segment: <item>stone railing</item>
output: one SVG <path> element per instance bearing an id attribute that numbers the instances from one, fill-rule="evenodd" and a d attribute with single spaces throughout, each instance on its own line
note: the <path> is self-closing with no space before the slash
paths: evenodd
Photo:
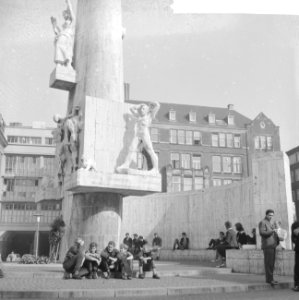
<path id="1" fill-rule="evenodd" d="M 233 272 L 244 273 L 260 274 L 264 274 L 264 256 L 262 250 L 226 250 L 226 266 L 232 269 Z M 294 251 L 288 250 L 277 250 L 276 254 L 275 269 L 275 274 L 280 275 L 287 275 L 292 276 L 294 269 Z"/>
<path id="2" fill-rule="evenodd" d="M 203 249 L 193 250 L 192 249 L 186 250 L 177 250 L 161 249 L 160 252 L 160 256 L 161 260 L 177 261 L 180 260 L 190 260 L 205 261 L 209 261 L 215 259 L 215 251 L 213 250 L 207 250 Z"/>

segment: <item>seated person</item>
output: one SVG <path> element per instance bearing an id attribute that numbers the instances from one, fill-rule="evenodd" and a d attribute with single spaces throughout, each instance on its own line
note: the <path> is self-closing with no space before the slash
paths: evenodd
<path id="1" fill-rule="evenodd" d="M 254 245 L 256 245 L 256 228 L 253 228 L 252 231 L 252 237 L 249 235 L 247 235 L 247 244 Z"/>
<path id="2" fill-rule="evenodd" d="M 88 272 L 89 272 L 86 278 L 91 279 L 96 279 L 98 278 L 97 274 L 99 266 L 101 262 L 101 257 L 99 253 L 97 251 L 97 245 L 95 242 L 91 242 L 93 243 L 90 243 L 89 248 L 85 253 L 85 260 L 83 266 L 87 268 Z"/>
<path id="3" fill-rule="evenodd" d="M 65 271 L 64 278 L 65 279 L 71 279 L 70 275 L 72 274 L 72 278 L 75 279 L 82 279 L 80 273 L 81 268 L 84 262 L 85 256 L 83 252 L 84 241 L 80 238 L 78 238 L 74 241 L 74 245 L 70 247 L 66 254 L 65 258 L 63 262 L 63 267 Z"/>
<path id="4" fill-rule="evenodd" d="M 158 235 L 157 233 L 154 233 L 154 237 L 152 242 L 153 252 L 155 252 L 156 256 L 156 260 L 159 260 L 160 258 L 160 250 L 162 246 L 162 240 Z"/>
<path id="5" fill-rule="evenodd" d="M 281 222 L 279 221 L 275 221 L 274 224 L 275 229 L 277 229 L 277 233 L 279 241 L 279 245 L 278 243 L 277 249 L 285 250 L 286 248 L 286 242 L 287 236 L 288 234 L 286 230 L 281 227 Z"/>
<path id="6" fill-rule="evenodd" d="M 217 244 L 215 246 L 214 250 L 216 250 L 218 245 L 222 245 L 226 244 L 225 236 L 224 232 L 220 231 L 222 232 L 219 232 L 219 238 L 215 240 L 217 240 Z M 214 260 L 210 261 L 212 262 L 215 262 L 219 260 L 220 259 L 218 251 L 216 251 L 216 255 Z"/>
<path id="7" fill-rule="evenodd" d="M 224 238 L 225 237 L 224 232 L 220 231 L 222 232 L 219 232 L 219 238 L 213 239 L 211 239 L 209 243 L 209 248 L 208 246 L 207 250 L 212 249 L 210 250 L 215 250 L 217 245 L 221 244 L 220 243 Z"/>
<path id="8" fill-rule="evenodd" d="M 133 269 L 133 255 L 128 250 L 128 246 L 125 244 L 121 244 L 120 247 L 120 251 L 118 255 L 118 258 L 120 262 L 121 271 L 122 275 L 122 279 L 127 279 L 131 280 L 132 279 Z"/>
<path id="9" fill-rule="evenodd" d="M 115 242 L 113 241 L 109 241 L 108 245 L 101 253 L 101 262 L 99 267 L 103 273 L 104 278 L 109 279 L 111 274 L 111 272 L 119 272 L 120 268 L 120 262 L 118 258 L 119 251 L 115 248 Z"/>
<path id="10" fill-rule="evenodd" d="M 155 279 L 160 279 L 160 278 L 157 273 L 152 254 L 152 249 L 147 245 L 147 241 L 140 250 L 139 254 L 138 252 L 139 268 L 139 277 L 140 279 L 144 279 L 145 277 L 144 272 L 153 270 L 153 276 L 151 276 Z"/>
<path id="11" fill-rule="evenodd" d="M 237 233 L 236 237 L 237 241 L 238 244 L 240 249 L 242 248 L 244 244 L 247 244 L 247 236 L 245 232 L 242 224 L 240 223 L 236 223 L 235 226 Z"/>
<path id="12" fill-rule="evenodd" d="M 182 236 L 180 240 L 179 239 L 175 239 L 173 247 L 173 250 L 179 249 L 182 250 L 189 249 L 189 238 L 188 238 L 186 233 L 184 232 L 183 231 Z"/>
<path id="13" fill-rule="evenodd" d="M 128 232 L 127 234 L 126 232 L 125 237 L 123 240 L 123 244 L 127 245 L 128 247 L 128 251 L 132 252 L 133 251 L 132 247 L 133 249 L 133 241 Z"/>

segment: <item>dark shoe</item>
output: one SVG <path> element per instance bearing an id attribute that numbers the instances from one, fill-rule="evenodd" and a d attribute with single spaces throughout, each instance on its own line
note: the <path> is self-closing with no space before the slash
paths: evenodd
<path id="1" fill-rule="evenodd" d="M 83 278 L 78 274 L 74 274 L 72 277 L 72 278 L 77 280 L 81 280 Z"/>
<path id="2" fill-rule="evenodd" d="M 70 279 L 71 279 L 71 273 L 67 272 L 64 272 L 64 274 L 63 279 L 67 279 L 65 280 Z"/>
<path id="3" fill-rule="evenodd" d="M 139 274 L 138 278 L 143 279 L 145 278 L 145 275 L 143 274 Z"/>
<path id="4" fill-rule="evenodd" d="M 132 280 L 132 276 L 128 276 L 127 278 L 128 280 Z"/>
<path id="5" fill-rule="evenodd" d="M 270 285 L 271 283 L 271 287 L 272 286 L 278 285 L 278 282 L 274 280 L 272 281 L 271 281 Z"/>
<path id="6" fill-rule="evenodd" d="M 85 277 L 88 279 L 92 279 L 92 274 L 90 273 Z"/>
<path id="7" fill-rule="evenodd" d="M 105 279 L 109 279 L 110 277 L 108 273 L 106 271 L 105 273 L 104 271 L 103 276 Z"/>
<path id="8" fill-rule="evenodd" d="M 160 279 L 160 277 L 156 274 L 154 274 L 152 278 L 155 279 Z"/>
<path id="9" fill-rule="evenodd" d="M 97 279 L 98 277 L 97 272 L 93 272 L 92 275 L 92 279 Z"/>
<path id="10" fill-rule="evenodd" d="M 156 259 L 158 262 L 160 259 L 159 255 Z"/>
<path id="11" fill-rule="evenodd" d="M 299 292 L 299 286 L 295 286 L 292 290 L 296 292 Z"/>

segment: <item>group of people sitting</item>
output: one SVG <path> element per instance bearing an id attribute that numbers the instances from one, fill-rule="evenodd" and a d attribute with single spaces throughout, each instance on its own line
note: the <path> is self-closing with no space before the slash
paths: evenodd
<path id="1" fill-rule="evenodd" d="M 209 243 L 209 247 L 206 249 L 211 249 L 216 250 L 216 254 L 215 258 L 212 262 L 220 261 L 220 265 L 216 266 L 221 268 L 226 266 L 226 249 L 242 249 L 244 245 L 256 245 L 256 230 L 254 227 L 251 232 L 252 236 L 248 235 L 245 231 L 243 225 L 239 222 L 235 224 L 235 231 L 232 227 L 232 223 L 229 221 L 225 222 L 226 234 L 222 231 L 219 232 L 219 237 L 215 239 L 211 239 Z M 285 242 L 287 233 L 286 230 L 282 229 L 280 221 L 276 221 L 274 224 L 282 238 L 281 238 L 279 246 L 282 250 L 286 248 Z"/>
<path id="2" fill-rule="evenodd" d="M 157 252 L 158 247 L 151 247 L 146 240 L 142 236 L 138 236 L 134 243 L 127 233 L 124 241 L 120 246 L 118 250 L 114 241 L 109 241 L 108 245 L 102 251 L 98 251 L 96 242 L 91 242 L 88 250 L 84 251 L 84 242 L 82 238 L 77 238 L 74 243 L 67 252 L 63 263 L 63 267 L 65 271 L 64 278 L 67 279 L 82 279 L 85 275 L 87 279 L 97 279 L 99 272 L 104 279 L 109 279 L 112 272 L 116 278 L 119 274 L 123 280 L 131 280 L 133 275 L 133 258 L 139 261 L 139 278 L 144 280 L 146 271 L 153 271 L 153 279 L 160 279 L 157 273 L 154 261 L 154 253 Z"/>

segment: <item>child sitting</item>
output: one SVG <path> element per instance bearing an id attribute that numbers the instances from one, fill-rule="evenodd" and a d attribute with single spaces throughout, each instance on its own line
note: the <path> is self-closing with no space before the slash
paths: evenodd
<path id="1" fill-rule="evenodd" d="M 153 257 L 152 253 L 152 249 L 146 244 L 144 244 L 140 251 L 138 255 L 139 261 L 139 277 L 140 279 L 144 279 L 145 277 L 144 272 L 147 271 L 153 271 L 153 278 L 156 279 L 160 279 L 160 278 L 157 273 Z"/>
<path id="2" fill-rule="evenodd" d="M 118 255 L 118 259 L 120 260 L 120 264 L 121 268 L 122 279 L 126 280 L 127 279 L 131 280 L 132 278 L 132 272 L 133 274 L 132 265 L 133 256 L 128 250 L 128 246 L 125 244 L 121 244 L 120 247 L 120 252 Z"/>
<path id="3" fill-rule="evenodd" d="M 101 258 L 102 260 L 100 265 L 100 269 L 102 270 L 104 278 L 109 279 L 111 274 L 111 271 L 118 272 L 120 267 L 118 256 L 119 252 L 115 247 L 115 242 L 113 241 L 109 241 L 108 245 L 101 253 Z"/>
<path id="4" fill-rule="evenodd" d="M 89 246 L 89 251 L 88 249 L 85 253 L 85 260 L 83 266 L 86 267 L 89 273 L 88 274 L 86 277 L 88 279 L 96 279 L 98 278 L 97 273 L 99 266 L 101 262 L 101 258 L 99 253 L 97 251 L 97 245 L 95 242 L 91 242 Z"/>

